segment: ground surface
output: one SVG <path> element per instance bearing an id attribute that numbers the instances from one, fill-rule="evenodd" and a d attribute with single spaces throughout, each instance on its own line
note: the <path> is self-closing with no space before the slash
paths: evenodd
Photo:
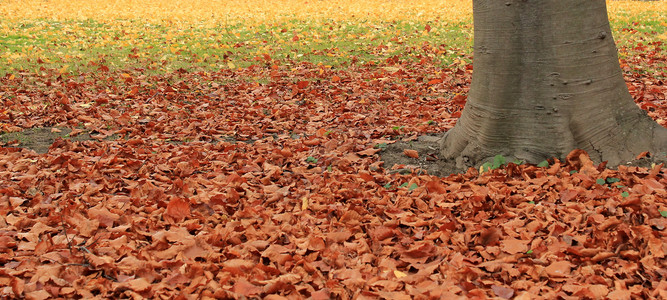
<path id="1" fill-rule="evenodd" d="M 8 1 L 0 4 L 0 15 L 17 17 L 0 20 L 0 59 L 4 60 L 0 82 L 0 297 L 37 299 L 56 298 L 248 298 L 289 299 L 410 298 L 618 299 L 667 297 L 665 225 L 667 218 L 667 169 L 642 157 L 643 166 L 624 166 L 614 170 L 595 165 L 581 151 L 540 166 L 508 164 L 489 170 L 470 169 L 466 174 L 435 176 L 431 164 L 438 161 L 433 138 L 454 126 L 465 101 L 471 74 L 469 2 L 410 1 L 410 5 L 392 1 L 286 1 L 286 12 L 249 1 L 227 7 L 230 19 L 215 14 L 222 2 L 210 1 L 179 10 L 177 1 L 162 0 L 141 7 L 131 0 L 110 8 L 107 1 Z M 667 123 L 664 8 L 655 2 L 611 1 L 610 9 L 628 86 L 637 104 L 664 127 Z"/>

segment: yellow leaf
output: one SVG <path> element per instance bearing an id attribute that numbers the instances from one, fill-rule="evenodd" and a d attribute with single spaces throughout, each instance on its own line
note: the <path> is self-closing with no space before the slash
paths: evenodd
<path id="1" fill-rule="evenodd" d="M 307 197 L 303 197 L 302 200 L 302 210 L 306 210 L 308 207 L 308 199 Z"/>
<path id="2" fill-rule="evenodd" d="M 62 74 L 66 73 L 68 68 L 69 68 L 69 65 L 64 65 L 59 71 L 60 74 Z"/>
<path id="3" fill-rule="evenodd" d="M 396 72 L 400 70 L 400 68 L 396 67 L 381 67 L 381 69 L 383 69 L 389 72 Z"/>
<path id="4" fill-rule="evenodd" d="M 407 275 L 406 273 L 396 270 L 393 271 L 395 276 L 397 277 L 395 278 L 400 278 L 408 276 Z"/>
<path id="5" fill-rule="evenodd" d="M 230 69 L 234 69 L 236 67 L 235 64 L 231 63 L 233 62 L 228 62 L 228 64 L 227 64 Z"/>

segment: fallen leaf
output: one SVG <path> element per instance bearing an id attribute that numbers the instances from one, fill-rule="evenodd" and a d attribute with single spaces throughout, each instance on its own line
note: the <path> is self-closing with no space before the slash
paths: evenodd
<path id="1" fill-rule="evenodd" d="M 238 279 L 232 288 L 232 291 L 237 294 L 247 297 L 255 295 L 262 293 L 262 288 L 252 284 L 246 280 L 244 279 Z"/>
<path id="2" fill-rule="evenodd" d="M 189 202 L 182 198 L 172 198 L 169 202 L 166 209 L 165 214 L 164 212 L 165 217 L 169 218 L 176 222 L 180 222 L 191 214 Z"/>
<path id="3" fill-rule="evenodd" d="M 501 298 L 506 299 L 511 299 L 514 294 L 514 289 L 496 285 L 492 285 L 491 288 L 495 295 Z"/>
<path id="4" fill-rule="evenodd" d="M 408 149 L 404 149 L 403 152 L 405 155 L 411 158 L 415 158 L 415 159 L 419 158 L 419 155 L 417 151 L 415 150 Z"/>
<path id="5" fill-rule="evenodd" d="M 501 241 L 501 250 L 510 254 L 524 253 L 529 250 L 528 249 L 528 245 L 529 241 L 525 241 L 514 239 L 506 239 Z"/>
<path id="6" fill-rule="evenodd" d="M 548 266 L 545 269 L 546 274 L 550 277 L 558 278 L 569 277 L 572 265 L 570 262 L 566 261 L 557 261 L 552 263 Z"/>

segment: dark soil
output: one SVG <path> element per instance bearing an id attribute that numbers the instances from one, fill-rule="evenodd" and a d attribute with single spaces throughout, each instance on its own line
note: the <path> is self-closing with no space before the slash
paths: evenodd
<path id="1" fill-rule="evenodd" d="M 403 174 L 417 173 L 421 173 L 425 172 L 432 175 L 441 176 L 447 176 L 456 172 L 454 162 L 449 162 L 439 159 L 439 141 L 442 135 L 425 135 L 419 137 L 413 141 L 400 141 L 388 145 L 384 150 L 380 152 L 381 160 L 384 161 L 384 167 L 390 170 L 390 172 L 395 172 Z M 415 150 L 420 154 L 417 159 L 406 156 L 403 151 L 406 149 Z"/>
<path id="2" fill-rule="evenodd" d="M 427 135 L 421 136 L 411 141 L 399 141 L 389 145 L 379 153 L 386 169 L 393 173 L 409 174 L 413 173 L 420 174 L 426 173 L 431 175 L 442 176 L 464 172 L 468 170 L 458 170 L 453 161 L 446 161 L 439 158 L 439 140 L 443 135 Z M 0 134 L 0 146 L 26 148 L 31 149 L 40 154 L 48 152 L 50 146 L 59 138 L 76 141 L 100 140 L 93 135 L 89 132 L 83 132 L 70 137 L 71 129 L 62 127 L 44 127 L 27 129 L 19 132 L 4 133 Z M 626 163 L 629 165 L 649 168 L 654 164 L 665 163 L 666 159 L 661 159 L 649 156 Z M 420 154 L 417 159 L 409 157 L 403 153 L 405 149 L 415 150 Z M 114 136 L 104 138 L 104 140 L 112 140 L 118 137 Z"/>
<path id="3" fill-rule="evenodd" d="M 444 177 L 453 174 L 464 173 L 468 170 L 463 170 L 457 169 L 454 161 L 446 161 L 439 158 L 439 141 L 443 134 L 438 135 L 429 135 L 421 136 L 413 141 L 399 141 L 395 143 L 387 145 L 385 149 L 379 153 L 386 169 L 400 174 L 423 173 Z M 651 155 L 626 163 L 626 165 L 639 167 L 650 168 L 655 164 L 663 164 L 667 165 L 667 156 L 661 157 Z M 419 154 L 419 159 L 411 158 L 404 154 L 405 149 L 416 150 Z"/>
<path id="4" fill-rule="evenodd" d="M 31 149 L 38 153 L 46 153 L 55 140 L 59 138 L 68 139 L 74 141 L 78 141 L 95 140 L 95 135 L 86 131 L 70 137 L 71 129 L 62 127 L 43 127 L 41 128 L 32 128 L 17 132 L 4 133 L 0 134 L 0 146 L 26 148 Z M 115 136 L 105 138 L 105 140 L 115 139 Z"/>

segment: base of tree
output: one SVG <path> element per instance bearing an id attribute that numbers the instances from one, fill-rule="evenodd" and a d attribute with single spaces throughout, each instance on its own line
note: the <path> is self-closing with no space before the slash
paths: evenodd
<path id="1" fill-rule="evenodd" d="M 446 160 L 439 158 L 441 140 L 444 134 L 438 135 L 429 135 L 421 136 L 413 141 L 399 141 L 393 144 L 389 144 L 380 154 L 386 170 L 393 173 L 408 174 L 426 174 L 444 177 L 454 174 L 467 173 L 470 169 L 470 167 L 457 166 L 456 159 Z M 647 168 L 651 168 L 654 164 L 665 164 L 667 167 L 667 157 L 663 157 L 650 154 L 637 159 L 633 159 L 616 165 L 608 165 L 609 168 L 615 168 L 619 165 L 634 166 Z M 407 149 L 418 151 L 419 157 L 415 159 L 408 156 L 403 151 Z M 477 170 L 486 161 L 480 161 L 470 166 Z M 591 155 L 591 159 L 597 164 L 603 163 L 595 155 Z M 558 158 L 561 161 L 565 161 L 565 156 Z"/>

